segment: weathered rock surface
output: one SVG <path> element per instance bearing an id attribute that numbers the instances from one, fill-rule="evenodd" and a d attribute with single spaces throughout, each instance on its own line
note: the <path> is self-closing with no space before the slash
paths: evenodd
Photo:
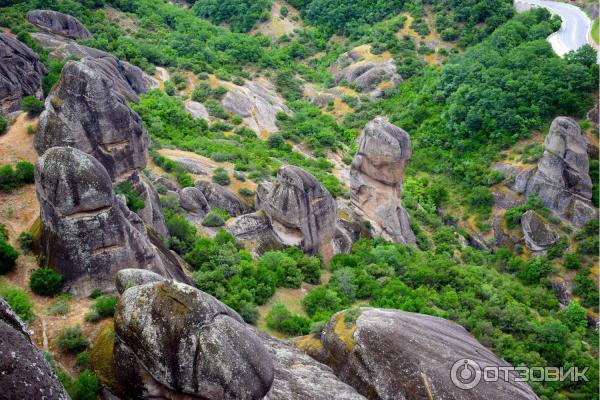
<path id="1" fill-rule="evenodd" d="M 138 195 L 140 199 L 144 201 L 145 207 L 136 211 L 145 224 L 152 228 L 157 234 L 163 237 L 169 237 L 169 233 L 165 223 L 159 196 L 154 187 L 146 176 L 138 170 L 136 170 L 127 178 Z"/>
<path id="2" fill-rule="evenodd" d="M 50 51 L 49 57 L 64 60 L 69 57 L 75 57 L 81 59 L 87 57 L 98 58 L 111 56 L 110 54 L 104 51 L 79 44 L 77 42 L 47 33 L 35 32 L 30 34 L 33 39 L 39 44 Z"/>
<path id="3" fill-rule="evenodd" d="M 258 212 L 242 215 L 236 218 L 230 220 L 227 224 L 226 229 L 234 235 L 237 239 L 244 240 L 255 240 L 269 234 L 271 227 L 270 221 L 262 211 L 258 211 Z"/>
<path id="4" fill-rule="evenodd" d="M 3 391 L 2 398 L 9 399 L 47 399 L 68 400 L 69 398 L 64 388 L 41 352 L 36 348 L 31 339 L 24 324 L 11 309 L 4 299 L 0 298 L 0 387 Z"/>
<path id="5" fill-rule="evenodd" d="M 151 270 L 167 277 L 188 281 L 183 271 L 163 262 L 155 247 L 150 243 L 139 217 L 130 211 L 114 194 L 110 178 L 106 170 L 95 158 L 74 148 L 66 147 L 56 147 L 48 150 L 37 162 L 35 173 L 36 191 L 40 206 L 43 229 L 41 239 L 41 255 L 46 265 L 51 265 L 64 276 L 64 289 L 74 294 L 88 296 L 96 287 L 108 292 L 114 291 L 114 278 L 117 271 L 126 268 L 138 268 Z"/>
<path id="6" fill-rule="evenodd" d="M 548 249 L 553 244 L 557 242 L 559 238 L 556 232 L 550 229 L 549 225 L 533 210 L 528 210 L 521 218 L 521 224 L 525 242 L 528 248 L 534 252 L 542 252 Z"/>
<path id="7" fill-rule="evenodd" d="M 283 112 L 290 114 L 291 110 L 286 106 L 283 99 L 279 96 L 270 83 L 264 81 L 248 81 L 242 86 L 231 87 L 221 101 L 226 111 L 234 113 L 240 116 L 248 127 L 258 133 L 270 133 L 278 130 L 276 123 L 276 113 Z"/>
<path id="8" fill-rule="evenodd" d="M 209 120 L 209 115 L 208 111 L 205 106 L 201 103 L 192 100 L 188 100 L 184 102 L 185 108 L 194 118 L 198 119 Z"/>
<path id="9" fill-rule="evenodd" d="M 7 114 L 20 109 L 21 99 L 27 96 L 34 96 L 41 99 L 43 95 L 41 84 L 46 70 L 36 54 L 27 46 L 15 38 L 6 34 L 0 32 L 0 114 Z"/>
<path id="10" fill-rule="evenodd" d="M 76 18 L 70 15 L 50 10 L 34 10 L 26 13 L 26 18 L 32 23 L 43 30 L 50 33 L 73 39 L 90 39 L 94 37 L 81 22 Z"/>
<path id="11" fill-rule="evenodd" d="M 195 187 L 188 187 L 183 189 L 179 192 L 180 198 L 180 206 L 185 210 L 191 213 L 198 214 L 202 216 L 206 215 L 210 212 L 210 208 L 206 199 L 204 195 L 200 190 Z"/>
<path id="12" fill-rule="evenodd" d="M 375 234 L 398 243 L 415 245 L 415 237 L 410 226 L 408 216 L 405 209 L 401 206 L 401 199 L 404 170 L 412 154 L 410 139 L 409 135 L 403 130 L 388 122 L 385 118 L 377 117 L 366 125 L 359 139 L 359 148 L 351 166 L 351 201 L 359 214 L 371 221 Z"/>
<path id="13" fill-rule="evenodd" d="M 208 204 L 211 208 L 219 208 L 227 211 L 230 215 L 235 217 L 252 212 L 251 208 L 249 206 L 230 191 L 217 184 L 201 181 L 196 181 L 195 187 L 200 190 L 207 200 Z"/>
<path id="14" fill-rule="evenodd" d="M 263 193 L 267 187 L 261 188 L 257 197 L 259 206 L 269 219 L 274 233 L 279 242 L 285 246 L 300 246 L 306 254 L 322 254 L 326 260 L 335 254 L 333 241 L 335 233 L 337 205 L 330 193 L 309 173 L 297 167 L 288 165 L 281 168 L 278 173 L 277 178 L 267 194 Z"/>
<path id="15" fill-rule="evenodd" d="M 337 85 L 342 81 L 346 80 L 357 85 L 373 99 L 382 97 L 386 89 L 398 86 L 402 80 L 401 76 L 397 73 L 396 66 L 393 59 L 389 57 L 373 55 L 370 51 L 370 46 L 360 46 L 340 56 L 333 67 L 334 80 Z"/>
<path id="16" fill-rule="evenodd" d="M 164 277 L 151 271 L 140 269 L 129 268 L 127 269 L 123 269 L 117 272 L 115 279 L 115 283 L 118 293 L 121 294 L 127 289 L 134 286 L 138 286 L 150 283 L 158 282 L 166 280 Z"/>
<path id="17" fill-rule="evenodd" d="M 164 281 L 131 287 L 124 292 L 117 306 L 115 321 L 116 342 L 114 352 L 114 363 L 119 366 L 116 372 L 123 385 L 131 390 L 128 396 L 134 397 L 144 391 L 146 397 L 178 398 L 187 394 L 191 398 L 216 399 L 261 399 L 271 388 L 274 373 L 272 357 L 253 329 L 244 323 L 237 313 L 214 298 L 190 286 L 170 281 Z"/>
<path id="18" fill-rule="evenodd" d="M 579 227 L 583 226 L 586 222 L 599 216 L 597 210 L 591 203 L 592 191 L 592 183 L 589 174 L 589 160 L 586 141 L 577 122 L 571 118 L 563 117 L 557 117 L 553 122 L 544 143 L 544 156 L 539 162 L 536 169 L 525 173 L 523 177 L 516 179 L 519 183 L 515 190 L 523 190 L 527 196 L 534 193 L 540 196 L 545 206 L 556 213 L 561 218 Z"/>
<path id="19" fill-rule="evenodd" d="M 114 81 L 105 75 L 94 60 L 87 59 L 81 62 L 70 61 L 64 66 L 60 80 L 46 100 L 46 108 L 40 117 L 40 122 L 34 145 L 40 155 L 53 146 L 73 146 L 95 157 L 106 169 L 112 179 L 145 167 L 147 162 L 147 153 L 149 138 L 141 119 L 128 105 L 126 100 L 115 88 Z"/>
<path id="20" fill-rule="evenodd" d="M 173 159 L 178 162 L 185 170 L 193 174 L 198 175 L 206 175 L 208 174 L 204 171 L 209 167 L 204 163 L 200 161 L 191 158 L 183 157 L 177 157 Z"/>
<path id="21" fill-rule="evenodd" d="M 354 387 L 362 394 L 371 399 L 415 399 L 419 398 L 452 399 L 486 399 L 490 400 L 511 399 L 539 399 L 526 383 L 514 381 L 516 375 L 511 375 L 508 383 L 500 379 L 496 382 L 481 382 L 470 390 L 459 389 L 451 380 L 452 367 L 458 360 L 469 359 L 477 363 L 481 369 L 487 366 L 510 366 L 477 341 L 461 326 L 441 318 L 395 310 L 362 308 L 355 322 L 345 323 L 345 312 L 336 313 L 324 328 L 321 338 L 322 345 L 330 352 L 333 370 L 339 378 Z"/>

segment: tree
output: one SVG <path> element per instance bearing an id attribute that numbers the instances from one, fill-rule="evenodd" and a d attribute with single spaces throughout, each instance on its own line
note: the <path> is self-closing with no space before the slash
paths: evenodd
<path id="1" fill-rule="evenodd" d="M 0 135 L 4 134 L 6 132 L 8 125 L 8 121 L 5 117 L 1 116 L 0 117 Z"/>
<path id="2" fill-rule="evenodd" d="M 21 108 L 29 114 L 32 115 L 36 115 L 40 113 L 44 108 L 44 103 L 35 97 L 33 96 L 27 96 L 22 99 L 21 104 Z"/>
<path id="3" fill-rule="evenodd" d="M 46 267 L 34 270 L 30 276 L 29 285 L 33 292 L 45 296 L 52 296 L 58 293 L 62 285 L 62 276 L 50 268 Z"/>
<path id="4" fill-rule="evenodd" d="M 321 276 L 321 258 L 314 256 L 310 257 L 302 257 L 298 262 L 298 266 L 302 273 L 305 282 L 312 284 L 319 284 Z"/>
<path id="5" fill-rule="evenodd" d="M 4 274 L 11 271 L 15 267 L 17 258 L 18 258 L 19 254 L 1 235 L 0 238 L 0 274 Z"/>

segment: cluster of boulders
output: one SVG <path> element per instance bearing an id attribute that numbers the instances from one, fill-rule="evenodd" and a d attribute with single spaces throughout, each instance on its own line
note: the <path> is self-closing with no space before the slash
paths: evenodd
<path id="1" fill-rule="evenodd" d="M 42 84 L 42 80 L 46 70 L 44 66 L 35 52 L 14 37 L 4 33 L 0 32 L 0 115 L 7 114 L 19 110 L 21 106 L 21 99 L 27 96 L 34 96 L 40 99 L 43 97 Z"/>
<path id="2" fill-rule="evenodd" d="M 70 61 L 64 66 L 60 80 L 47 98 L 35 139 L 35 148 L 41 156 L 36 166 L 36 189 L 41 208 L 42 233 L 41 240 L 42 260 L 57 269 L 65 278 L 65 290 L 85 296 L 96 288 L 106 291 L 114 291 L 114 274 L 120 269 L 131 267 L 148 269 L 177 280 L 188 281 L 183 263 L 163 245 L 160 236 L 168 236 L 158 194 L 142 172 L 147 163 L 149 137 L 138 114 L 129 107 L 127 100 L 135 100 L 137 91 L 129 82 L 112 58 L 97 59 L 85 58 L 80 61 Z M 132 213 L 127 207 L 124 199 L 113 191 L 113 184 L 127 183 L 144 203 L 144 207 Z"/>
<path id="3" fill-rule="evenodd" d="M 408 214 L 401 204 L 401 197 L 404 171 L 412 153 L 410 137 L 404 130 L 392 124 L 382 117 L 377 117 L 366 125 L 358 139 L 359 147 L 351 166 L 351 201 L 360 215 L 371 223 L 374 233 L 394 242 L 411 245 L 415 245 L 415 237 L 410 226 Z"/>

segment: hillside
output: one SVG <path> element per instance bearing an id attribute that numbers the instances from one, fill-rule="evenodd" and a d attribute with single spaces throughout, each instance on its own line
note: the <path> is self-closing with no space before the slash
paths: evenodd
<path id="1" fill-rule="evenodd" d="M 22 360 L 0 382 L 19 398 L 31 397 L 36 373 L 25 366 L 43 364 L 45 398 L 375 399 L 420 398 L 598 399 L 599 175 L 598 67 L 596 51 L 589 44 L 559 57 L 548 40 L 561 27 L 561 18 L 542 8 L 525 9 L 505 0 L 477 1 L 206 0 L 190 1 L 138 0 L 0 1 L 0 336 L 0 365 L 14 348 Z M 516 380 L 485 382 L 465 391 L 450 377 L 454 362 L 465 358 L 482 366 L 586 368 L 586 381 Z"/>

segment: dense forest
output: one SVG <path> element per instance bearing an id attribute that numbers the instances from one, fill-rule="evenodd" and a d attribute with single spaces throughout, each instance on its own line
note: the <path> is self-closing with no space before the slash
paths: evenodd
<path id="1" fill-rule="evenodd" d="M 213 206 L 201 224 L 191 220 L 170 188 L 156 184 L 169 236 L 163 244 L 189 264 L 194 285 L 237 311 L 246 322 L 283 337 L 319 334 L 335 312 L 367 305 L 433 315 L 459 323 L 495 354 L 515 366 L 574 366 L 589 368 L 586 382 L 530 382 L 540 399 L 598 399 L 598 220 L 577 227 L 560 220 L 534 194 L 499 214 L 495 201 L 499 187 L 512 181 L 494 165 L 511 160 L 520 167 L 534 167 L 543 154 L 543 140 L 556 116 L 573 116 L 585 134 L 598 140 L 598 128 L 585 115 L 598 101 L 599 70 L 596 49 L 587 45 L 560 58 L 546 38 L 561 27 L 561 19 L 542 8 L 516 14 L 512 0 L 405 0 L 346 1 L 340 0 L 203 0 L 174 3 L 158 0 L 0 0 L 0 26 L 35 51 L 46 68 L 42 89 L 46 96 L 58 85 L 63 66 L 77 57 L 57 59 L 30 35 L 39 30 L 23 16 L 33 9 L 50 9 L 73 15 L 94 35 L 77 43 L 107 52 L 138 67 L 155 80 L 163 69 L 168 77 L 130 103 L 151 138 L 149 170 L 186 188 L 193 188 L 197 177 L 167 152 L 186 151 L 217 167 L 208 179 L 253 206 L 257 185 L 275 180 L 282 165 L 297 166 L 313 175 L 339 204 L 348 204 L 352 195 L 347 171 L 358 151 L 357 139 L 367 123 L 380 115 L 409 133 L 413 151 L 400 192 L 416 239 L 415 247 L 392 243 L 374 234 L 368 220 L 358 222 L 358 239 L 347 254 L 310 255 L 295 247 L 269 249 L 258 254 L 226 229 L 236 216 Z M 52 298 L 52 307 L 69 310 L 77 300 L 60 291 L 61 277 L 48 268 L 38 268 L 25 289 L 16 284 L 17 256 L 36 252 L 34 228 L 10 240 L 8 231 L 0 228 L 0 275 L 0 294 L 24 321 L 34 321 L 41 295 Z M 63 351 L 80 364 L 72 369 L 53 363 L 72 399 L 94 399 L 101 388 L 86 359 L 92 351 L 81 331 L 65 333 Z M 521 241 L 512 246 L 497 245 L 491 238 L 486 246 L 472 246 L 473 239 L 491 237 L 496 216 L 510 234 L 521 230 L 521 216 L 532 209 L 561 237 L 544 254 L 535 254 Z M 253 129 L 249 122 L 257 111 L 242 116 L 223 106 L 228 95 L 242 92 L 263 79 L 286 107 L 275 114 L 273 130 Z M 380 96 L 339 74 L 355 62 L 360 65 L 380 59 L 393 63 L 400 78 L 397 85 L 377 83 Z M 33 187 L 33 165 L 22 161 L 0 165 L 0 190 L 8 195 Z M 99 295 L 89 302 L 88 325 L 113 316 L 116 298 Z M 294 26 L 273 40 L 266 35 L 275 2 L 281 15 L 276 17 Z M 133 212 L 146 206 L 131 185 L 114 185 Z M 554 277 L 572 280 L 572 297 L 567 305 L 559 303 Z M 589 160 L 594 206 L 598 208 L 598 159 Z M 202 103 L 208 117 L 198 119 L 188 111 L 189 102 Z M 34 98 L 26 110 L 32 117 L 42 112 L 43 104 Z M 366 45 L 370 51 L 359 62 L 347 54 Z M 9 119 L 0 116 L 0 136 L 10 129 Z M 286 303 L 285 294 L 295 290 L 303 296 Z M 321 103 L 310 91 L 328 96 Z M 135 21 L 126 28 L 122 20 Z"/>

